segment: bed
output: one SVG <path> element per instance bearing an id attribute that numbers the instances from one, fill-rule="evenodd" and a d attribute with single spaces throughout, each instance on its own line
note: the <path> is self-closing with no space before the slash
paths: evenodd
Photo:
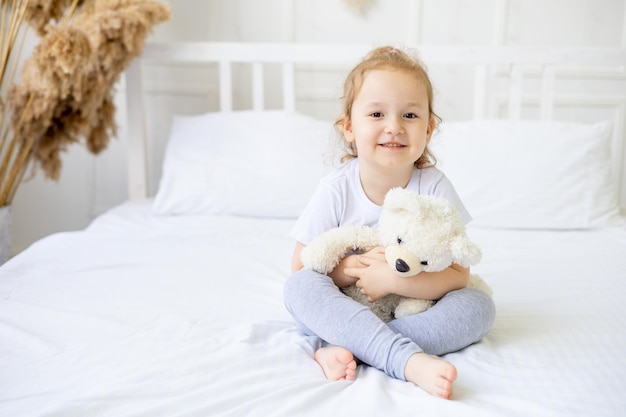
<path id="1" fill-rule="evenodd" d="M 490 334 L 479 343 L 445 357 L 459 369 L 452 402 L 435 398 L 409 383 L 393 380 L 378 370 L 359 365 L 356 381 L 327 381 L 312 357 L 315 339 L 300 335 L 282 303 L 282 287 L 289 270 L 293 244 L 289 231 L 318 179 L 330 169 L 326 160 L 333 121 L 310 115 L 322 100 L 310 89 L 333 77 L 323 92 L 339 95 L 334 70 L 350 68 L 371 45 L 181 43 L 148 45 L 126 74 L 129 200 L 100 215 L 85 230 L 51 234 L 0 266 L 0 417 L 64 416 L 381 416 L 620 416 L 626 409 L 626 302 L 626 230 L 623 213 L 626 205 L 625 48 L 422 47 L 419 54 L 432 72 L 444 121 L 432 142 L 434 153 L 474 217 L 467 233 L 483 250 L 483 260 L 472 269 L 492 286 L 498 315 Z M 154 102 L 146 96 L 150 65 L 165 64 L 157 78 L 178 67 L 210 68 L 213 85 L 204 90 L 212 111 L 193 113 L 178 105 L 168 119 L 148 116 Z M 465 94 L 457 103 L 451 88 Z"/>

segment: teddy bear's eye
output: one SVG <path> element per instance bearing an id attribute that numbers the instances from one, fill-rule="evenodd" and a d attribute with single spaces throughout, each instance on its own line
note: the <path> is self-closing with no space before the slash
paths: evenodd
<path id="1" fill-rule="evenodd" d="M 400 244 L 402 243 L 402 238 L 398 237 L 397 239 L 397 243 Z"/>
<path id="2" fill-rule="evenodd" d="M 428 265 L 428 261 L 424 260 L 420 262 L 422 266 L 423 265 L 425 266 Z"/>

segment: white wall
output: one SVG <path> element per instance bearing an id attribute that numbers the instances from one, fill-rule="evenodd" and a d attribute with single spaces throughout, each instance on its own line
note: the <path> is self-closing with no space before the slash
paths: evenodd
<path id="1" fill-rule="evenodd" d="M 171 2 L 173 19 L 157 27 L 151 40 L 284 41 L 289 42 L 352 42 L 377 44 L 416 45 L 462 44 L 475 45 L 622 46 L 626 46 L 626 0 L 363 0 L 366 7 L 362 15 L 347 6 L 348 0 L 196 0 Z M 54 232 L 82 229 L 97 215 L 127 198 L 124 126 L 125 105 L 120 92 L 118 103 L 118 117 L 120 121 L 120 139 L 114 141 L 102 155 L 94 157 L 77 145 L 63 157 L 63 169 L 59 183 L 43 180 L 38 173 L 20 187 L 14 201 L 13 238 L 13 252 L 21 251 L 35 240 Z M 152 106 L 167 114 L 173 106 L 180 112 L 194 112 L 193 105 L 178 104 L 165 94 L 155 91 Z M 457 98 L 444 98 L 443 103 L 448 106 L 445 118 L 457 118 Z M 154 131 L 166 136 L 166 123 L 154 117 L 151 122 Z M 178 80 L 179 85 L 173 87 L 194 94 L 184 80 Z M 325 105 L 317 110 L 322 118 L 331 113 Z M 458 102 L 462 102 L 463 85 L 459 85 Z"/>

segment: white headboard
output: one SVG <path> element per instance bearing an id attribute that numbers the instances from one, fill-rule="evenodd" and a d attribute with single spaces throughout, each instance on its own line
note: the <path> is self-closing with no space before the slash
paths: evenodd
<path id="1" fill-rule="evenodd" d="M 626 208 L 626 122 L 626 48 L 584 47 L 574 48 L 433 46 L 419 46 L 419 55 L 429 68 L 442 106 L 450 111 L 437 111 L 446 121 L 448 113 L 454 114 L 453 119 L 486 118 L 513 118 L 568 119 L 589 122 L 609 119 L 613 122 L 612 168 L 619 187 L 621 205 Z M 143 198 L 149 195 L 148 163 L 151 137 L 146 112 L 150 91 L 145 84 L 162 85 L 166 77 L 158 74 L 146 75 L 146 68 L 153 66 L 213 66 L 216 73 L 215 85 L 202 91 L 217 101 L 217 108 L 207 107 L 206 111 L 229 111 L 237 109 L 235 104 L 242 95 L 248 97 L 249 108 L 260 110 L 266 107 L 269 95 L 281 95 L 279 107 L 290 110 L 298 109 L 301 102 L 320 100 L 321 96 L 337 100 L 341 91 L 336 81 L 331 85 L 313 89 L 327 73 L 339 71 L 342 77 L 374 45 L 346 45 L 275 43 L 227 43 L 195 42 L 147 44 L 141 57 L 133 62 L 126 75 L 128 116 L 129 166 L 129 192 L 131 198 Z M 249 77 L 242 83 L 235 70 L 238 65 L 249 65 Z M 318 75 L 300 78 L 300 72 L 314 72 Z M 269 68 L 279 75 L 273 79 L 268 73 Z M 159 94 L 157 86 L 151 93 Z M 463 108 L 464 99 L 467 104 L 468 109 Z"/>

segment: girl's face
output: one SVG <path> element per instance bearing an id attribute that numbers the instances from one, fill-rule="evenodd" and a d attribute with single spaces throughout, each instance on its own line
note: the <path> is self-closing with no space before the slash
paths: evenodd
<path id="1" fill-rule="evenodd" d="M 348 142 L 355 142 L 360 166 L 366 165 L 376 169 L 385 168 L 395 169 L 400 168 L 413 169 L 413 164 L 423 153 L 426 146 L 429 142 L 435 125 L 435 120 L 431 118 L 426 88 L 419 78 L 406 71 L 398 70 L 381 69 L 369 71 L 365 74 L 361 88 L 354 100 L 349 120 L 344 125 L 344 136 Z"/>

